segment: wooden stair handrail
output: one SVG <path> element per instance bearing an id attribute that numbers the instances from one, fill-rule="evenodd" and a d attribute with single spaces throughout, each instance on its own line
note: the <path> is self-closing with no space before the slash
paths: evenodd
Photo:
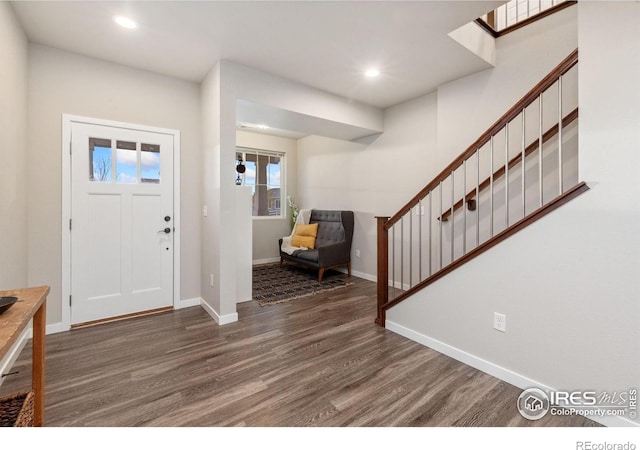
<path id="1" fill-rule="evenodd" d="M 376 324 L 385 327 L 387 310 L 501 242 L 589 189 L 586 183 L 582 182 L 563 192 L 555 198 L 513 224 L 481 243 L 476 242 L 476 247 L 454 259 L 452 246 L 452 261 L 413 286 L 390 301 L 388 289 L 389 281 L 388 277 L 389 263 L 388 250 L 389 240 L 388 231 L 438 186 L 449 177 L 505 127 L 554 84 L 578 62 L 578 49 L 576 49 L 547 75 L 462 153 L 453 161 L 391 218 L 377 216 L 378 260 L 378 280 L 377 313 Z M 527 146 L 515 157 L 511 159 L 474 189 L 453 205 L 452 209 L 461 208 L 468 199 L 476 196 L 476 190 L 485 189 L 491 180 L 504 175 L 507 168 L 513 167 L 554 136 L 560 133 L 563 127 L 578 119 L 578 107 Z M 438 219 L 446 218 L 447 210 Z M 401 274 L 401 286 L 403 282 Z"/>
<path id="2" fill-rule="evenodd" d="M 391 300 L 390 300 L 378 306 L 383 312 L 381 320 L 383 327 L 385 318 L 384 311 L 396 305 L 416 292 L 435 282 L 439 279 L 503 241 L 581 194 L 589 190 L 588 186 L 585 182 L 581 182 L 573 187 L 504 230 L 476 247 L 464 255 L 420 282 Z"/>
<path id="3" fill-rule="evenodd" d="M 385 229 L 388 230 L 413 208 L 418 205 L 420 201 L 451 174 L 455 170 L 462 165 L 465 160 L 469 158 L 485 144 L 506 125 L 521 113 L 521 111 L 535 101 L 542 93 L 556 82 L 558 78 L 568 72 L 578 61 L 578 49 L 575 49 L 572 53 L 559 64 L 532 89 L 527 93 L 460 155 L 455 159 L 403 207 L 386 222 Z"/>
<path id="4" fill-rule="evenodd" d="M 476 197 L 476 188 L 466 194 L 464 198 L 457 201 L 453 206 L 454 213 L 462 207 L 464 203 Z M 558 134 L 559 130 L 558 124 L 555 124 L 542 135 L 542 145 Z M 578 118 L 578 108 L 576 108 L 562 119 L 562 128 L 566 127 Z M 525 148 L 525 157 L 529 155 L 539 148 L 539 137 Z M 520 152 L 515 157 L 510 160 L 508 165 L 509 169 L 514 167 L 522 160 L 522 153 Z M 491 177 L 488 177 L 480 183 L 478 187 L 478 192 L 481 192 L 490 186 L 491 181 Z M 493 173 L 493 180 L 499 178 L 505 174 L 505 166 L 502 166 Z M 451 208 L 447 208 L 437 219 L 447 221 L 451 214 Z"/>

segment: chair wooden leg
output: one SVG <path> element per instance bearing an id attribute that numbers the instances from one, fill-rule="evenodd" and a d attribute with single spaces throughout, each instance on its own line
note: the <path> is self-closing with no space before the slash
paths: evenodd
<path id="1" fill-rule="evenodd" d="M 322 282 L 322 280 L 325 269 L 321 268 L 319 270 L 318 278 L 318 282 Z"/>

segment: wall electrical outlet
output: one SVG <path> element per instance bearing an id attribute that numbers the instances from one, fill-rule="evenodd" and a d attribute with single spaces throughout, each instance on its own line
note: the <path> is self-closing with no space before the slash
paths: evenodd
<path id="1" fill-rule="evenodd" d="M 210 286 L 213 287 L 214 287 L 214 275 L 212 274 L 210 274 Z"/>
<path id="2" fill-rule="evenodd" d="M 356 257 L 360 257 L 360 250 L 358 249 L 355 250 L 355 255 Z"/>
<path id="3" fill-rule="evenodd" d="M 204 207 L 203 205 L 202 211 L 203 217 L 207 217 L 208 215 L 208 209 L 206 205 Z"/>
<path id="4" fill-rule="evenodd" d="M 500 313 L 494 312 L 494 320 L 493 327 L 494 329 L 502 332 L 506 332 L 506 315 Z"/>

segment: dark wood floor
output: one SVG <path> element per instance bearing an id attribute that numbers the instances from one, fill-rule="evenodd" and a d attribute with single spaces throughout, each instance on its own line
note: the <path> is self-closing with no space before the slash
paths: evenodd
<path id="1" fill-rule="evenodd" d="M 199 307 L 100 325 L 49 336 L 47 340 L 46 395 L 45 423 L 49 426 L 521 426 L 592 426 L 597 424 L 585 418 L 548 416 L 534 423 L 522 418 L 516 408 L 516 400 L 521 390 L 481 372 L 375 325 L 375 284 L 354 278 L 355 285 L 337 291 L 262 308 L 254 302 L 239 304 L 239 322 L 220 327 Z M 0 396 L 29 385 L 30 348 L 28 344 L 14 367 L 20 374 L 8 378 L 0 389 Z"/>

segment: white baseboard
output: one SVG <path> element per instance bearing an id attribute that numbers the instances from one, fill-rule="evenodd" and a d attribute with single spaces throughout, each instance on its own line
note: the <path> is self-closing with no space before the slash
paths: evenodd
<path id="1" fill-rule="evenodd" d="M 271 263 L 280 262 L 280 258 L 278 257 L 274 258 L 270 258 L 253 260 L 252 263 L 254 265 L 258 265 Z"/>
<path id="2" fill-rule="evenodd" d="M 374 282 L 377 282 L 377 276 L 368 274 L 361 272 L 353 270 L 352 271 L 352 275 L 357 277 L 363 279 Z"/>
<path id="3" fill-rule="evenodd" d="M 433 338 L 422 334 L 391 321 L 386 320 L 386 328 L 391 331 L 448 356 L 472 367 L 522 389 L 536 387 L 544 391 L 550 392 L 557 390 L 553 388 L 523 375 L 512 371 Z M 638 427 L 640 424 L 631 421 L 626 418 L 614 416 L 601 417 L 589 416 L 589 418 L 605 426 L 626 427 Z"/>
<path id="4" fill-rule="evenodd" d="M 363 272 L 352 270 L 352 276 L 363 279 L 375 282 L 377 281 L 377 277 L 373 275 L 367 274 Z M 343 267 L 339 268 L 333 269 L 339 272 L 347 274 L 348 272 L 347 268 Z"/>
<path id="5" fill-rule="evenodd" d="M 218 325 L 224 325 L 238 321 L 238 316 L 237 312 L 235 313 L 221 316 L 209 305 L 205 301 L 201 299 L 200 305 L 214 320 Z"/>
<path id="6" fill-rule="evenodd" d="M 357 277 L 363 279 L 374 282 L 377 282 L 377 275 L 374 275 L 358 271 L 352 270 L 352 275 Z M 402 283 L 402 285 L 399 281 L 395 281 L 395 287 L 404 290 L 408 290 L 410 287 L 408 283 Z M 388 281 L 388 285 L 391 286 L 393 285 L 393 281 L 391 279 Z M 337 269 L 344 273 L 347 273 L 347 269 Z"/>
<path id="7" fill-rule="evenodd" d="M 179 309 L 191 307 L 200 305 L 202 300 L 199 296 L 195 298 L 187 299 L 182 299 L 176 304 L 178 305 L 174 305 L 174 309 Z"/>
<path id="8" fill-rule="evenodd" d="M 377 282 L 377 275 L 374 275 L 358 271 L 352 270 L 352 275 L 359 278 L 374 282 Z M 410 289 L 410 285 L 407 283 L 402 283 L 402 285 L 399 281 L 395 281 L 395 288 L 399 289 L 406 290 Z M 334 269 L 344 273 L 348 273 L 346 268 L 341 268 L 339 269 Z M 388 282 L 388 286 L 394 285 L 393 280 L 390 279 Z"/>
<path id="9" fill-rule="evenodd" d="M 46 335 L 54 334 L 63 332 L 71 330 L 70 329 L 70 327 L 65 327 L 63 323 L 61 322 L 57 322 L 59 323 L 49 324 L 46 327 Z"/>
<path id="10" fill-rule="evenodd" d="M 0 374 L 4 374 L 10 372 L 13 365 L 19 356 L 22 350 L 28 341 L 31 337 L 31 328 L 27 327 L 23 331 L 14 344 L 0 361 Z M 0 387 L 4 379 L 3 377 L 0 377 Z"/>

